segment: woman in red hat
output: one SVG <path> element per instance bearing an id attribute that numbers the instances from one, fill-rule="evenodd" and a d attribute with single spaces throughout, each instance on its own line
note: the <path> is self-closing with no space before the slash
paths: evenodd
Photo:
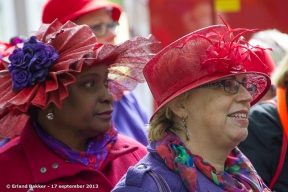
<path id="1" fill-rule="evenodd" d="M 0 172 L 5 173 L 0 182 L 0 192 L 15 189 L 19 191 L 37 191 L 39 187 L 43 191 L 63 191 L 63 187 L 71 191 L 110 191 L 130 166 L 134 165 L 148 152 L 143 145 L 125 136 L 118 134 L 111 121 L 113 108 L 113 96 L 116 101 L 121 98 L 123 91 L 133 89 L 137 83 L 142 81 L 141 71 L 144 65 L 160 48 L 160 44 L 154 37 L 144 38 L 140 37 L 130 40 L 118 45 L 108 45 L 98 44 L 96 37 L 87 25 L 77 25 L 69 21 L 63 25 L 56 19 L 52 24 L 43 24 L 35 34 L 27 41 L 17 47 L 4 63 L 5 69 L 0 72 L 0 137 L 20 136 L 12 140 L 2 147 L 0 151 Z"/>
<path id="2" fill-rule="evenodd" d="M 158 53 L 144 66 L 144 75 L 152 93 L 159 106 L 150 120 L 148 153 L 137 165 L 129 168 L 127 173 L 114 188 L 113 192 L 126 191 L 172 191 L 182 192 L 209 191 L 218 192 L 222 191 L 237 192 L 256 192 L 270 191 L 259 176 L 249 161 L 236 146 L 247 137 L 248 115 L 251 105 L 255 104 L 267 91 L 270 85 L 270 79 L 266 74 L 246 70 L 246 65 L 249 60 L 254 48 L 241 37 L 243 33 L 254 30 L 238 29 L 231 29 L 227 24 L 206 27 L 191 33 L 177 40 Z M 235 37 L 233 32 L 239 32 Z M 265 50 L 259 47 L 256 49 Z"/>
<path id="3" fill-rule="evenodd" d="M 52 23 L 57 17 L 62 24 L 70 20 L 78 24 L 85 24 L 90 27 L 96 36 L 99 43 L 105 43 L 114 44 L 114 39 L 116 36 L 115 29 L 117 25 L 122 11 L 119 5 L 108 1 L 102 0 L 47 0 L 43 8 L 42 17 L 42 23 Z M 145 108 L 134 92 L 129 92 L 127 91 L 119 101 L 115 101 L 113 106 L 114 110 L 112 119 L 115 126 L 120 133 L 135 139 L 146 146 L 148 144 L 146 126 L 149 121 L 147 113 Z"/>
<path id="4" fill-rule="evenodd" d="M 118 25 L 118 21 L 120 17 L 122 9 L 119 5 L 105 0 L 60 0 L 47 0 L 43 8 L 42 15 L 42 23 L 51 23 L 57 18 L 61 23 L 65 23 L 69 20 L 79 25 L 84 24 L 88 25 L 92 30 L 96 36 L 99 43 L 107 43 L 114 44 L 114 38 L 116 37 L 115 30 L 116 26 Z"/>

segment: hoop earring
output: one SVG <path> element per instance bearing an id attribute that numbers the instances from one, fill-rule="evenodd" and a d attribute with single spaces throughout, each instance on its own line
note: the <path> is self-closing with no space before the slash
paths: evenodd
<path id="1" fill-rule="evenodd" d="M 53 120 L 54 118 L 54 114 L 51 112 L 49 112 L 46 116 L 48 120 Z"/>
<path id="2" fill-rule="evenodd" d="M 183 127 L 186 133 L 186 139 L 189 140 L 190 139 L 189 135 L 186 124 L 184 117 L 183 119 L 182 117 Z"/>

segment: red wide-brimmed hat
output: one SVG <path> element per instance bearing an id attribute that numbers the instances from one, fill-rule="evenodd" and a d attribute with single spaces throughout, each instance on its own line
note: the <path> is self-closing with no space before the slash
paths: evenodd
<path id="1" fill-rule="evenodd" d="M 45 23 L 50 23 L 54 21 L 54 19 L 58 18 L 58 20 L 62 23 L 64 23 L 70 20 L 72 21 L 81 16 L 87 13 L 95 11 L 104 8 L 111 9 L 112 14 L 112 18 L 114 21 L 118 21 L 120 17 L 121 13 L 121 7 L 117 4 L 103 0 L 47 0 L 47 1 L 44 6 L 42 12 L 42 22 Z"/>
<path id="2" fill-rule="evenodd" d="M 161 44 L 152 35 L 147 38 L 141 37 L 136 37 L 117 45 L 105 44 L 98 44 L 95 36 L 91 30 L 87 25 L 77 25 L 70 21 L 67 22 L 63 25 L 56 19 L 52 24 L 42 24 L 38 31 L 26 41 L 18 46 L 3 62 L 5 69 L 0 71 L 0 137 L 11 137 L 19 134 L 21 129 L 28 118 L 25 114 L 32 105 L 44 109 L 51 103 L 54 103 L 58 108 L 62 108 L 62 100 L 68 96 L 68 91 L 67 86 L 75 81 L 75 75 L 88 68 L 103 64 L 107 65 L 109 70 L 109 88 L 115 99 L 119 100 L 125 91 L 130 91 L 134 89 L 138 82 L 145 82 L 142 71 L 144 66 L 161 48 Z"/>
<path id="3" fill-rule="evenodd" d="M 239 29 L 230 29 L 229 25 L 224 21 L 225 25 L 217 25 L 206 27 L 191 33 L 175 41 L 163 49 L 150 60 L 144 68 L 144 75 L 155 100 L 158 106 L 154 114 L 161 108 L 170 101 L 176 97 L 187 91 L 209 82 L 217 80 L 221 78 L 227 77 L 239 74 L 247 74 L 247 81 L 251 82 L 257 86 L 257 90 L 253 96 L 252 105 L 256 103 L 268 90 L 271 83 L 270 79 L 266 74 L 255 71 L 249 71 L 245 68 L 245 64 L 250 61 L 251 54 L 260 59 L 251 49 L 259 49 L 264 52 L 263 48 L 251 46 L 242 36 L 244 33 L 257 30 Z M 260 61 L 264 68 L 266 64 Z M 239 32 L 234 36 L 232 32 Z M 153 119 L 153 115 L 150 121 Z"/>

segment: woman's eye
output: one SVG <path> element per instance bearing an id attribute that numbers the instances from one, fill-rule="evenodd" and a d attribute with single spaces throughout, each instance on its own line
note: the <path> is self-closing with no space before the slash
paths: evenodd
<path id="1" fill-rule="evenodd" d="M 99 31 L 101 27 L 101 24 L 97 24 L 97 25 L 90 26 L 91 29 L 95 31 Z"/>
<path id="2" fill-rule="evenodd" d="M 93 87 L 95 84 L 93 80 L 90 81 L 85 83 L 85 86 L 88 87 Z"/>
<path id="3" fill-rule="evenodd" d="M 233 83 L 232 82 L 228 80 L 229 81 L 225 81 L 225 87 L 229 87 L 233 86 Z"/>

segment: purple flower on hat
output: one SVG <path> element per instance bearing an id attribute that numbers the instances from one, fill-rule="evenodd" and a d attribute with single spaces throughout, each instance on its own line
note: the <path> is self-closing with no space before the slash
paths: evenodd
<path id="1" fill-rule="evenodd" d="M 10 54 L 8 58 L 11 62 L 10 65 L 8 67 L 9 71 L 12 72 L 14 68 L 26 68 L 27 64 L 27 61 L 25 64 L 24 58 L 25 60 L 24 55 L 25 57 L 24 53 L 21 48 L 18 48 L 13 51 L 11 55 Z"/>
<path id="2" fill-rule="evenodd" d="M 32 36 L 26 43 L 25 41 L 23 48 L 16 48 L 13 52 L 8 58 L 11 62 L 8 68 L 12 75 L 12 79 L 13 85 L 12 90 L 20 90 L 26 87 L 35 85 L 36 83 L 45 81 L 47 77 L 48 73 L 48 68 L 58 59 L 59 55 L 56 49 L 52 46 L 44 43 L 37 40 L 35 36 Z"/>
<path id="3" fill-rule="evenodd" d="M 13 89 L 14 90 L 19 90 L 23 89 L 23 88 L 28 86 L 31 78 L 31 73 L 30 73 L 26 70 L 18 69 L 14 69 L 12 72 Z"/>

